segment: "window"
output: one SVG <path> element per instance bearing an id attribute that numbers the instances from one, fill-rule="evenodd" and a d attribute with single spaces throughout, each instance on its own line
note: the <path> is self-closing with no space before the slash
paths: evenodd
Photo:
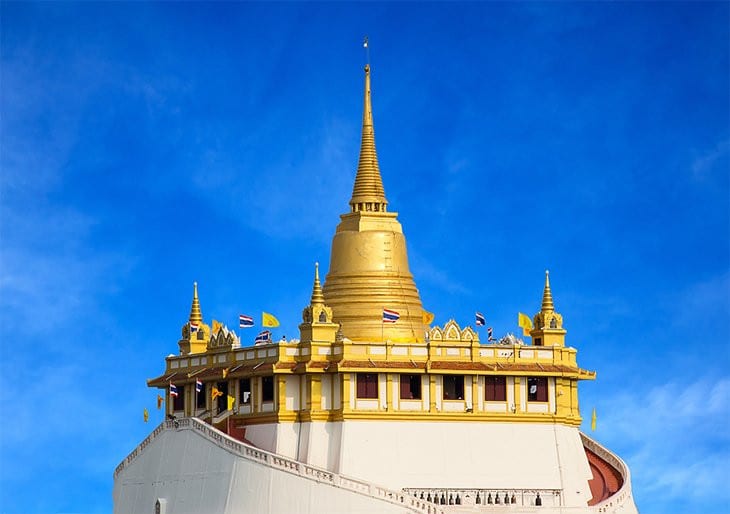
<path id="1" fill-rule="evenodd" d="M 204 384 L 201 390 L 201 391 L 196 393 L 196 407 L 199 408 L 205 408 L 206 406 L 206 397 L 207 399 L 206 388 Z"/>
<path id="2" fill-rule="evenodd" d="M 357 398 L 364 399 L 378 399 L 378 374 L 357 373 Z"/>
<path id="3" fill-rule="evenodd" d="M 265 376 L 261 377 L 262 395 L 262 402 L 274 402 L 274 376 Z"/>
<path id="4" fill-rule="evenodd" d="M 217 413 L 223 412 L 227 410 L 228 383 L 229 382 L 217 382 L 216 387 L 222 394 L 216 398 Z"/>
<path id="5" fill-rule="evenodd" d="M 251 402 L 251 383 L 250 378 L 244 378 L 239 380 L 239 403 L 242 405 L 249 405 Z"/>
<path id="6" fill-rule="evenodd" d="M 547 387 L 547 377 L 530 377 L 527 382 L 528 390 L 528 401 L 541 402 L 548 402 Z"/>
<path id="7" fill-rule="evenodd" d="M 184 410 L 185 400 L 185 392 L 186 386 L 177 385 L 178 396 L 173 397 L 173 411 L 179 411 Z"/>
<path id="8" fill-rule="evenodd" d="M 537 346 L 542 346 L 542 342 L 541 338 L 535 338 L 534 341 L 534 345 Z"/>
<path id="9" fill-rule="evenodd" d="M 404 374 L 400 376 L 400 399 L 421 399 L 421 375 L 408 375 Z"/>
<path id="10" fill-rule="evenodd" d="M 506 377 L 500 376 L 487 376 L 485 379 L 485 401 L 506 401 Z"/>
<path id="11" fill-rule="evenodd" d="M 460 375 L 445 375 L 443 378 L 443 400 L 463 400 L 464 396 L 464 377 Z"/>

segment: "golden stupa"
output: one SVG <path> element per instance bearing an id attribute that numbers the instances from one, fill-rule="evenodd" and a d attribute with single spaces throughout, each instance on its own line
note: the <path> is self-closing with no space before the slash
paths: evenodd
<path id="1" fill-rule="evenodd" d="M 325 303 L 333 309 L 333 321 L 340 324 L 343 336 L 355 341 L 409 341 L 424 342 L 427 326 L 424 322 L 424 310 L 408 262 L 405 237 L 396 212 L 388 212 L 386 199 L 376 152 L 371 101 L 370 69 L 368 64 L 365 68 L 364 104 L 360 155 L 349 213 L 341 215 L 332 244 L 330 266 L 323 290 Z M 395 310 L 400 316 L 397 324 L 383 324 L 382 319 L 384 309 Z"/>

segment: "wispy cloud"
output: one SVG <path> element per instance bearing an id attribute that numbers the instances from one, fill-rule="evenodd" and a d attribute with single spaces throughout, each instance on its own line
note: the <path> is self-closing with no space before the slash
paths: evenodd
<path id="1" fill-rule="evenodd" d="M 714 169 L 717 162 L 727 155 L 730 150 L 730 140 L 722 140 L 715 147 L 698 157 L 692 162 L 691 168 L 694 179 L 703 178 Z M 727 171 L 725 167 L 725 172 Z"/>
<path id="2" fill-rule="evenodd" d="M 631 467 L 634 488 L 646 493 L 661 493 L 663 499 L 692 499 L 699 501 L 723 489 L 730 469 L 730 437 L 725 429 L 730 418 L 730 379 L 723 377 L 715 380 L 700 378 L 693 381 L 683 380 L 672 381 L 645 388 L 635 383 L 631 394 L 624 393 L 611 398 L 599 416 L 599 436 L 605 433 L 610 440 L 609 446 L 618 451 Z"/>
<path id="3" fill-rule="evenodd" d="M 462 295 L 470 293 L 468 288 L 462 284 L 455 281 L 445 269 L 440 269 L 433 265 L 428 259 L 418 252 L 410 250 L 409 255 L 409 259 L 412 273 L 419 281 L 442 290 L 449 293 Z"/>

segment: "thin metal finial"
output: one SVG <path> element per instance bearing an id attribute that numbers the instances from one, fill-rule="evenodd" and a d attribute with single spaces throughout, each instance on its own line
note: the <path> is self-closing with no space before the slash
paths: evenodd
<path id="1" fill-rule="evenodd" d="M 366 58 L 366 63 L 369 69 L 370 63 L 369 44 L 369 40 L 367 35 L 365 35 L 363 43 L 363 46 L 365 50 Z"/>

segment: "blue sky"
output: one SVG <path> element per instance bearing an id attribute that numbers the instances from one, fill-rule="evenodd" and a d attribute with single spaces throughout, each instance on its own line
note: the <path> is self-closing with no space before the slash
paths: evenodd
<path id="1" fill-rule="evenodd" d="M 314 261 L 327 268 L 330 242 L 340 214 L 346 212 L 358 156 L 362 100 L 363 34 L 370 35 L 376 140 L 387 197 L 405 229 L 412 269 L 425 307 L 436 313 L 436 322 L 472 323 L 475 309 L 484 312 L 498 335 L 516 330 L 516 313 L 538 310 L 545 269 L 550 269 L 554 298 L 583 368 L 599 371 L 597 381 L 580 385 L 583 416 L 598 409 L 597 437 L 631 466 L 636 501 L 643 514 L 728 512 L 730 313 L 730 3 L 278 3 L 164 4 L 140 3 L 1 3 L 0 156 L 0 322 L 8 329 L 1 341 L 0 513 L 109 512 L 113 469 L 152 428 L 160 416 L 144 380 L 162 373 L 165 355 L 177 352 L 178 333 L 189 312 L 193 281 L 198 281 L 203 315 L 235 326 L 238 313 L 274 312 L 282 322 L 278 335 L 293 336 L 309 296 Z M 154 423 L 141 422 L 144 406 L 151 410 Z"/>

